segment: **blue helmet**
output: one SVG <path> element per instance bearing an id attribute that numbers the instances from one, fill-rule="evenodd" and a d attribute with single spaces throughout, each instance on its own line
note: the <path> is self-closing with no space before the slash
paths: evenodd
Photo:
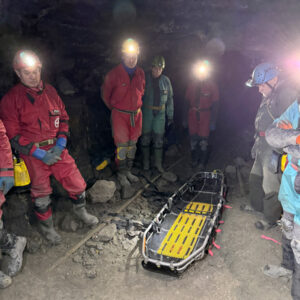
<path id="1" fill-rule="evenodd" d="M 252 77 L 245 83 L 247 87 L 248 86 L 251 87 L 259 85 L 265 83 L 279 75 L 279 71 L 277 67 L 271 63 L 263 63 L 256 66 L 252 74 Z"/>

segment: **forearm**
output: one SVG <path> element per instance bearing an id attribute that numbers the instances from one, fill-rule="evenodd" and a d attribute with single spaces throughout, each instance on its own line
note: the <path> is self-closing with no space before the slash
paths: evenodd
<path id="1" fill-rule="evenodd" d="M 265 134 L 266 140 L 271 147 L 278 148 L 282 148 L 297 144 L 296 139 L 297 141 L 297 138 L 300 134 L 300 130 L 290 129 L 288 130 L 277 127 L 277 123 L 274 124 L 273 124 L 266 130 Z"/>

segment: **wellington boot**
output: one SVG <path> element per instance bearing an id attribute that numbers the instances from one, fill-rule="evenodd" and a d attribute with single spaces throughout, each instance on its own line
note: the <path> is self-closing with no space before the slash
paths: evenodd
<path id="1" fill-rule="evenodd" d="M 16 275 L 20 270 L 22 266 L 23 260 L 23 252 L 25 248 L 27 241 L 25 237 L 22 237 L 11 234 L 7 235 L 11 237 L 8 239 L 8 243 L 2 247 L 3 253 L 4 253 L 1 266 L 1 270 L 6 274 L 12 277 Z"/>
<path id="2" fill-rule="evenodd" d="M 126 175 L 127 179 L 131 182 L 129 183 L 135 183 L 139 182 L 139 178 L 138 177 L 134 175 L 128 170 L 127 172 L 126 170 Z"/>
<path id="3" fill-rule="evenodd" d="M 162 166 L 163 150 L 163 148 L 154 148 L 154 166 L 160 173 L 164 173 L 165 171 Z"/>
<path id="4" fill-rule="evenodd" d="M 268 276 L 274 278 L 278 278 L 282 277 L 291 278 L 293 273 L 293 271 L 286 268 L 280 265 L 266 265 L 263 270 L 263 273 Z"/>
<path id="5" fill-rule="evenodd" d="M 197 150 L 192 150 L 191 153 L 191 164 L 192 168 L 196 168 L 198 164 L 198 154 Z"/>
<path id="6" fill-rule="evenodd" d="M 61 243 L 61 236 L 56 232 L 54 228 L 52 216 L 51 215 L 48 219 L 44 220 L 39 220 L 38 226 L 38 230 L 41 235 L 52 245 L 57 245 Z"/>
<path id="7" fill-rule="evenodd" d="M 121 170 L 123 171 L 119 171 L 117 174 L 117 177 L 119 182 L 122 187 L 125 186 L 127 187 L 131 185 L 130 184 L 129 180 L 128 180 L 126 175 L 127 171 L 125 170 Z"/>
<path id="8" fill-rule="evenodd" d="M 260 220 L 256 222 L 255 223 L 255 227 L 260 230 L 268 230 L 273 227 L 277 225 L 276 223 L 272 224 L 264 220 Z"/>
<path id="9" fill-rule="evenodd" d="M 148 171 L 150 168 L 150 147 L 148 146 L 144 146 L 142 147 L 143 163 L 143 169 L 144 171 Z"/>
<path id="10" fill-rule="evenodd" d="M 85 205 L 86 205 L 85 202 L 84 203 L 76 204 L 73 205 L 73 211 L 76 216 L 88 226 L 93 226 L 98 224 L 99 222 L 98 218 L 95 216 L 87 212 Z"/>
<path id="11" fill-rule="evenodd" d="M 1 271 L 0 272 L 0 288 L 3 289 L 11 285 L 12 281 L 11 277 L 5 274 Z"/>

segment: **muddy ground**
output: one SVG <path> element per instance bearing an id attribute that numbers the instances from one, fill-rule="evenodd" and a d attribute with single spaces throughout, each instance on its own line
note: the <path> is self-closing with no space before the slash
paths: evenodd
<path id="1" fill-rule="evenodd" d="M 179 278 L 144 270 L 141 264 L 142 259 L 140 252 L 139 227 L 151 220 L 164 204 L 167 198 L 151 197 L 145 198 L 141 196 L 129 205 L 127 209 L 117 216 L 111 214 L 125 202 L 116 200 L 105 205 L 97 204 L 89 207 L 103 219 L 108 217 L 112 218 L 106 238 L 99 233 L 53 270 L 49 271 L 52 265 L 87 234 L 88 229 L 80 228 L 75 232 L 64 232 L 59 230 L 63 237 L 63 244 L 56 247 L 48 247 L 34 232 L 29 236 L 30 248 L 24 254 L 24 266 L 21 273 L 13 279 L 13 283 L 9 288 L 0 291 L 0 299 L 75 299 L 211 299 L 253 299 L 262 300 L 290 299 L 290 281 L 265 277 L 261 270 L 266 263 L 279 263 L 281 256 L 281 249 L 280 245 L 261 238 L 262 234 L 280 241 L 281 233 L 278 227 L 265 231 L 258 231 L 253 224 L 261 216 L 248 214 L 240 211 L 240 203 L 247 201 L 235 176 L 228 178 L 229 188 L 227 198 L 229 207 L 224 211 L 222 219 L 225 223 L 220 225 L 221 232 L 217 234 L 216 242 L 222 249 L 213 248 L 213 256 L 207 255 L 204 259 L 193 264 Z M 219 137 L 218 144 L 223 144 L 223 148 L 214 149 L 207 170 L 220 169 L 224 170 L 228 164 L 234 164 L 234 160 L 240 153 L 244 153 L 244 160 L 249 156 L 247 150 L 230 146 L 241 141 L 241 137 L 236 136 L 230 139 Z M 165 191 L 172 191 L 181 185 L 193 173 L 186 159 L 172 170 L 180 178 L 176 184 L 160 181 L 159 186 Z M 246 161 L 242 174 L 245 181 L 245 189 L 247 192 L 246 176 L 252 161 Z M 169 165 L 184 155 L 184 152 L 168 160 Z M 127 220 L 137 220 L 136 226 L 129 224 Z"/>

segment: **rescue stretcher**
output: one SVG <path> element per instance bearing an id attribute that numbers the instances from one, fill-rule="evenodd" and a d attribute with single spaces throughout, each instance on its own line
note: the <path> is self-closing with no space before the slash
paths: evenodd
<path id="1" fill-rule="evenodd" d="M 172 195 L 145 231 L 143 235 L 143 244 L 142 251 L 144 268 L 165 271 L 177 274 L 183 272 L 191 263 L 204 257 L 213 241 L 222 213 L 223 207 L 225 200 L 226 187 L 224 181 L 224 175 L 220 172 L 215 171 L 213 172 L 201 172 L 197 173 L 193 176 Z"/>

